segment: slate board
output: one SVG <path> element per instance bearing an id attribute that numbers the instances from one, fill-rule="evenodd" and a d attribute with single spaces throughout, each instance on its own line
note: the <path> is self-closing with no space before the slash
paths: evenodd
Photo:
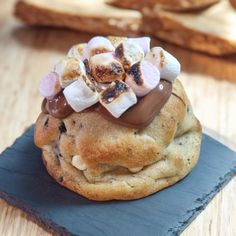
<path id="1" fill-rule="evenodd" d="M 93 202 L 73 193 L 57 184 L 47 173 L 42 163 L 40 150 L 36 148 L 33 142 L 33 127 L 31 127 L 10 147 L 3 152 L 0 158 L 0 197 L 9 203 L 25 211 L 38 223 L 48 230 L 60 235 L 94 235 L 98 236 L 103 235 L 123 236 L 176 235 L 180 234 L 193 219 L 204 209 L 207 204 L 222 187 L 233 177 L 236 172 L 236 153 L 229 149 L 225 146 L 206 135 L 203 136 L 203 140 L 200 160 L 197 166 L 186 178 L 175 185 L 144 199 L 132 201 L 127 201 Z"/>

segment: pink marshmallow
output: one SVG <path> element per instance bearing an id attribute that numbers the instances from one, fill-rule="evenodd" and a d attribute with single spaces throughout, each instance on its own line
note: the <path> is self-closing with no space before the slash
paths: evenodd
<path id="1" fill-rule="evenodd" d="M 48 99 L 52 99 L 57 93 L 61 91 L 61 87 L 59 82 L 59 78 L 56 72 L 51 72 L 45 76 L 41 81 L 39 87 L 39 91 L 41 94 L 43 96 Z"/>
<path id="2" fill-rule="evenodd" d="M 143 50 L 145 54 L 149 52 L 150 50 L 150 44 L 151 40 L 150 37 L 139 37 L 137 38 L 130 38 L 126 41 L 137 43 Z"/>
<path id="3" fill-rule="evenodd" d="M 160 80 L 160 73 L 158 69 L 150 63 L 146 61 L 142 61 L 134 64 L 130 69 L 125 80 L 125 83 L 129 85 L 138 97 L 142 97 L 149 93 L 152 90 L 157 86 Z"/>

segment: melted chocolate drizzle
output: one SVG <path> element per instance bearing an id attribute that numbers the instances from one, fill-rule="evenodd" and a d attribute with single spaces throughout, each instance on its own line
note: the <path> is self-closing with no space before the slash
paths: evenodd
<path id="1" fill-rule="evenodd" d="M 120 118 L 116 118 L 111 115 L 101 104 L 95 104 L 82 112 L 91 112 L 95 111 L 101 114 L 103 118 L 114 123 L 133 128 L 138 129 L 144 128 L 152 122 L 156 115 L 158 115 L 163 107 L 170 97 L 172 93 L 172 83 L 165 80 L 161 80 L 157 87 L 144 97 L 138 99 L 138 103 L 126 111 Z M 68 116 L 74 112 L 73 110 L 66 100 L 64 96 L 63 91 L 62 91 L 53 98 L 54 99 L 43 101 L 42 106 L 42 112 L 51 114 L 53 116 L 60 119 L 64 118 Z M 116 96 L 115 92 L 123 91 L 129 88 L 125 84 L 118 81 L 115 82 L 114 90 L 108 91 L 105 99 Z"/>

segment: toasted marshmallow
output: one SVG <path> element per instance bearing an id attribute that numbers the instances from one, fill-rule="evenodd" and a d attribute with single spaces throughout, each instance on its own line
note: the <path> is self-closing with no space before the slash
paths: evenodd
<path id="1" fill-rule="evenodd" d="M 99 93 L 103 91 L 109 87 L 110 83 L 100 83 L 95 81 L 94 85 L 95 84 L 96 89 Z"/>
<path id="2" fill-rule="evenodd" d="M 161 78 L 171 81 L 173 81 L 180 73 L 181 68 L 180 64 L 176 58 L 172 55 L 160 47 L 153 47 L 150 52 L 146 55 L 145 59 L 150 62 L 154 65 L 159 69 Z"/>
<path id="3" fill-rule="evenodd" d="M 137 63 L 132 66 L 128 72 L 125 81 L 125 83 L 129 85 L 138 97 L 141 97 L 146 95 L 147 94 L 157 86 L 160 80 L 160 73 L 158 69 L 153 65 L 149 62 L 148 62 L 144 60 L 142 61 Z"/>
<path id="4" fill-rule="evenodd" d="M 76 57 L 74 58 L 79 59 L 83 61 L 85 59 L 84 55 L 84 51 L 87 44 L 85 43 L 81 44 L 78 44 L 71 47 L 67 54 L 67 57 Z"/>
<path id="5" fill-rule="evenodd" d="M 133 42 L 138 44 L 143 50 L 145 54 L 149 52 L 150 50 L 150 44 L 151 40 L 150 37 L 139 37 L 137 38 L 130 38 L 129 37 L 128 42 Z"/>
<path id="6" fill-rule="evenodd" d="M 128 38 L 126 37 L 112 36 L 110 36 L 106 37 L 110 40 L 114 47 L 117 47 L 119 44 L 124 42 L 128 40 Z"/>
<path id="7" fill-rule="evenodd" d="M 86 75 L 86 70 L 83 62 L 79 59 L 78 60 L 75 58 L 66 58 L 62 60 L 55 66 L 55 71 L 59 76 L 59 82 L 60 80 L 61 87 L 65 88 L 67 86 L 71 83 L 77 80 L 83 76 Z"/>
<path id="8" fill-rule="evenodd" d="M 107 38 L 99 36 L 95 36 L 97 37 L 94 37 L 88 42 L 86 47 L 84 53 L 85 58 L 90 59 L 90 57 L 94 56 L 94 55 L 106 52 L 111 52 L 115 50 L 114 46 L 112 44 Z"/>
<path id="9" fill-rule="evenodd" d="M 84 78 L 81 78 L 72 83 L 63 90 L 63 92 L 67 101 L 70 105 L 74 111 L 79 112 L 93 105 L 98 102 L 99 98 L 99 96 L 92 82 L 85 76 L 82 77 Z"/>
<path id="10" fill-rule="evenodd" d="M 100 99 L 99 97 L 100 102 L 115 118 L 119 118 L 126 110 L 132 106 L 137 103 L 137 98 L 131 88 L 123 82 L 118 80 L 116 81 L 111 83 L 109 87 L 107 89 L 100 93 Z"/>
<path id="11" fill-rule="evenodd" d="M 122 80 L 125 76 L 125 72 L 123 67 L 121 63 L 116 59 L 114 57 L 112 53 L 101 53 L 103 54 L 98 54 L 91 57 L 89 62 L 92 73 L 92 75 L 98 83 L 99 82 L 103 83 L 106 82 L 111 82 L 117 80 Z"/>
<path id="12" fill-rule="evenodd" d="M 144 58 L 144 52 L 143 50 L 137 43 L 133 42 L 127 40 L 127 41 L 124 42 L 118 45 L 115 51 L 115 55 L 120 61 L 123 65 L 126 70 L 129 69 L 132 65 L 141 60 Z"/>
<path id="13" fill-rule="evenodd" d="M 40 83 L 39 87 L 39 91 L 41 94 L 43 96 L 48 99 L 52 99 L 59 91 L 60 93 L 61 87 L 59 81 L 59 77 L 55 72 L 51 72 L 43 78 Z"/>
<path id="14" fill-rule="evenodd" d="M 72 161 L 73 162 L 71 162 L 73 166 L 79 170 L 83 171 L 87 169 L 86 164 L 79 155 L 75 155 L 74 157 L 73 155 Z"/>

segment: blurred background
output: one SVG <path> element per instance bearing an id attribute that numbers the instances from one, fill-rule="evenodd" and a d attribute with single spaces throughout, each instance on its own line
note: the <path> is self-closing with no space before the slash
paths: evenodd
<path id="1" fill-rule="evenodd" d="M 193 106 L 196 115 L 204 127 L 220 140 L 232 145 L 236 144 L 236 105 L 236 15 L 235 0 L 149 0 L 145 1 L 133 0 L 122 1 L 112 0 L 106 2 L 102 0 L 24 0 L 20 1 L 10 0 L 0 0 L 0 111 L 1 117 L 0 134 L 0 151 L 2 151 L 14 141 L 16 137 L 20 136 L 27 127 L 34 123 L 40 111 L 42 99 L 38 91 L 38 86 L 41 79 L 67 52 L 72 45 L 88 41 L 93 35 L 106 35 L 133 36 L 147 35 L 152 37 L 152 44 L 161 46 L 177 57 L 182 66 L 182 72 L 180 78 L 184 85 Z M 236 229 L 233 223 L 233 216 L 236 216 L 236 205 L 229 200 L 236 194 L 236 182 L 235 177 L 229 184 L 182 235 L 236 235 Z M 46 235 L 47 233 L 28 219 L 21 211 L 15 209 L 0 200 L 0 235 Z"/>

